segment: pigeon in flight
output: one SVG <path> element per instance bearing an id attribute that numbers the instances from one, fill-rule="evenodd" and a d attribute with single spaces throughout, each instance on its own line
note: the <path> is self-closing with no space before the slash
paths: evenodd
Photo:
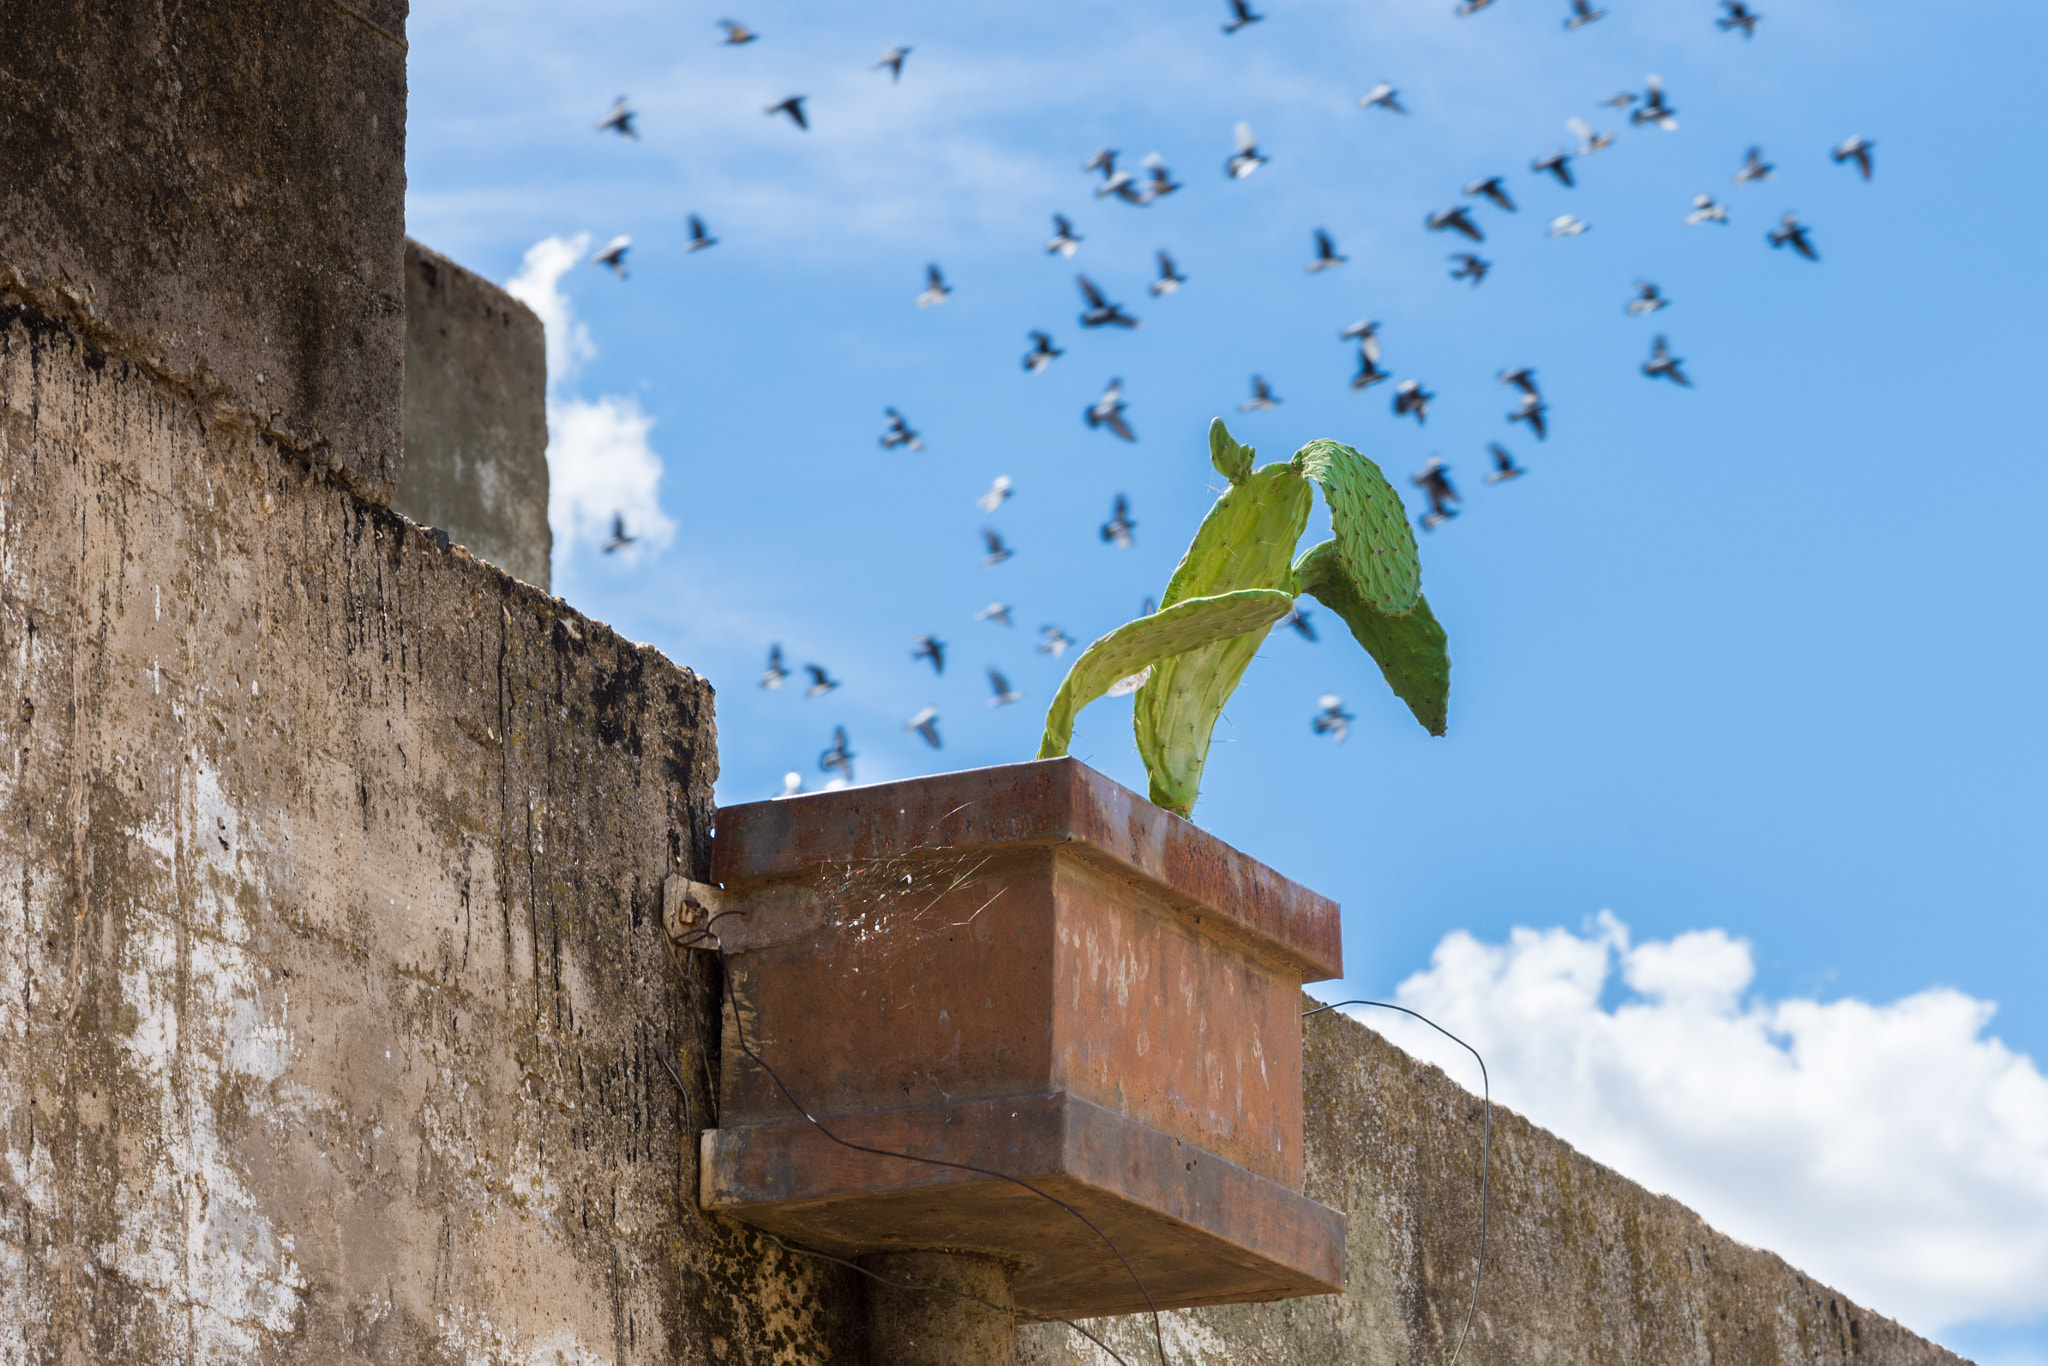
<path id="1" fill-rule="evenodd" d="M 1146 204 L 1179 190 L 1183 186 L 1172 179 L 1170 171 L 1159 154 L 1155 152 L 1147 155 L 1140 163 L 1149 171 L 1150 181 L 1139 193 L 1141 198 L 1133 202 Z"/>
<path id="2" fill-rule="evenodd" d="M 1416 417 L 1419 425 L 1425 424 L 1429 402 L 1435 397 L 1417 381 L 1410 379 L 1398 382 L 1392 405 L 1395 416 L 1404 416 L 1413 413 Z"/>
<path id="3" fill-rule="evenodd" d="M 1114 498 L 1111 519 L 1100 526 L 1100 536 L 1105 543 L 1129 550 L 1133 545 L 1133 534 L 1136 524 L 1130 517 L 1128 503 L 1125 495 L 1118 493 Z"/>
<path id="4" fill-rule="evenodd" d="M 1646 316 L 1667 306 L 1669 302 L 1654 282 L 1639 282 L 1636 286 L 1636 295 L 1627 302 L 1626 309 L 1631 316 Z"/>
<path id="5" fill-rule="evenodd" d="M 1462 500 L 1448 478 L 1448 467 L 1439 456 L 1431 455 L 1423 468 L 1411 477 L 1411 482 L 1423 490 L 1431 505 L 1431 511 L 1420 518 L 1420 524 L 1425 531 L 1430 531 L 1458 514 L 1450 505 Z"/>
<path id="6" fill-rule="evenodd" d="M 1622 91 L 1598 103 L 1603 107 L 1609 107 L 1619 109 L 1627 108 L 1637 102 L 1639 98 L 1635 93 L 1628 91 Z"/>
<path id="7" fill-rule="evenodd" d="M 1531 170 L 1538 173 L 1547 172 L 1555 176 L 1558 181 L 1567 188 L 1576 185 L 1569 164 L 1572 154 L 1562 151 L 1555 151 L 1531 162 Z"/>
<path id="8" fill-rule="evenodd" d="M 942 742 L 939 736 L 937 726 L 939 715 L 935 706 L 926 705 L 908 720 L 904 728 L 906 732 L 917 732 L 933 749 L 942 748 Z"/>
<path id="9" fill-rule="evenodd" d="M 1684 221 L 1689 226 L 1696 226 L 1711 222 L 1725 225 L 1728 221 L 1726 209 L 1710 196 L 1705 194 L 1700 194 L 1693 197 L 1693 207 Z"/>
<path id="10" fill-rule="evenodd" d="M 1526 422 L 1539 441 L 1547 439 L 1547 426 L 1546 419 L 1547 407 L 1536 394 L 1525 392 L 1521 397 L 1517 409 L 1506 417 L 1509 422 Z"/>
<path id="11" fill-rule="evenodd" d="M 1811 261 L 1818 261 L 1818 255 L 1808 236 L 1809 229 L 1798 221 L 1795 213 L 1788 211 L 1783 217 L 1780 228 L 1768 233 L 1768 240 L 1774 248 L 1790 246 L 1800 255 Z"/>
<path id="12" fill-rule="evenodd" d="M 834 727 L 834 744 L 820 754 L 819 766 L 822 771 L 829 773 L 838 773 L 847 785 L 853 783 L 853 761 L 856 756 L 850 749 L 848 737 L 843 727 Z"/>
<path id="13" fill-rule="evenodd" d="M 637 538 L 627 533 L 622 514 L 615 512 L 612 522 L 611 534 L 601 547 L 602 553 L 611 554 L 637 542 Z"/>
<path id="14" fill-rule="evenodd" d="M 1667 104 L 1660 77 L 1650 74 L 1646 79 L 1646 90 L 1640 106 L 1631 113 L 1631 121 L 1638 126 L 1654 124 L 1665 131 L 1675 131 L 1678 126 L 1675 116 L 1676 111 Z"/>
<path id="15" fill-rule="evenodd" d="M 909 426 L 902 414 L 892 407 L 884 409 L 888 422 L 886 432 L 877 440 L 884 450 L 900 448 L 911 451 L 918 451 L 924 448 L 921 436 Z"/>
<path id="16" fill-rule="evenodd" d="M 1469 279 L 1475 287 L 1481 283 L 1491 268 L 1491 263 L 1471 253 L 1456 253 L 1447 258 L 1457 265 L 1449 274 L 1452 279 Z"/>
<path id="17" fill-rule="evenodd" d="M 1302 638 L 1311 643 L 1315 643 L 1319 640 L 1317 633 L 1309 618 L 1311 614 L 1298 607 L 1298 601 L 1281 623 L 1294 629 Z"/>
<path id="18" fill-rule="evenodd" d="M 1075 233 L 1070 222 L 1064 215 L 1055 213 L 1052 217 L 1054 226 L 1054 234 L 1046 241 L 1045 248 L 1046 254 L 1056 254 L 1069 259 L 1075 254 L 1082 239 Z"/>
<path id="19" fill-rule="evenodd" d="M 1874 143 L 1859 134 L 1847 139 L 1831 151 L 1831 159 L 1839 165 L 1853 160 L 1859 168 L 1862 178 L 1867 181 L 1872 177 L 1872 151 Z"/>
<path id="20" fill-rule="evenodd" d="M 1574 116 L 1566 119 L 1566 128 L 1581 140 L 1576 156 L 1590 156 L 1612 145 L 1615 138 L 1614 134 L 1593 129 L 1588 123 Z"/>
<path id="21" fill-rule="evenodd" d="M 1155 614 L 1159 610 L 1156 602 L 1152 597 L 1148 596 L 1142 600 L 1139 617 L 1148 617 Z"/>
<path id="22" fill-rule="evenodd" d="M 1247 122 L 1240 121 L 1235 125 L 1234 132 L 1238 150 L 1227 160 L 1225 168 L 1228 176 L 1235 179 L 1244 179 L 1269 160 L 1258 151 L 1253 131 Z"/>
<path id="23" fill-rule="evenodd" d="M 1252 397 L 1245 402 L 1240 404 L 1238 410 L 1245 413 L 1270 410 L 1281 402 L 1261 376 L 1255 374 L 1251 377 Z"/>
<path id="24" fill-rule="evenodd" d="M 1005 545 L 1000 534 L 993 530 L 985 528 L 982 533 L 987 551 L 982 561 L 982 567 L 987 570 L 1013 557 L 1014 551 Z"/>
<path id="25" fill-rule="evenodd" d="M 1236 33 L 1254 23 L 1262 21 L 1265 17 L 1252 11 L 1247 0 L 1227 0 L 1233 18 L 1222 26 L 1222 32 L 1227 35 Z"/>
<path id="26" fill-rule="evenodd" d="M 840 686 L 840 682 L 831 678 L 824 667 L 816 664 L 807 664 L 803 667 L 810 676 L 812 681 L 806 692 L 807 699 L 814 699 L 824 695 Z"/>
<path id="27" fill-rule="evenodd" d="M 945 302 L 953 290 L 945 282 L 940 268 L 935 264 L 927 264 L 927 288 L 916 296 L 915 303 L 919 309 Z"/>
<path id="28" fill-rule="evenodd" d="M 994 480 L 989 490 L 975 501 L 984 512 L 995 513 L 1011 495 L 1013 486 L 1011 478 L 1006 475 L 999 475 Z"/>
<path id="29" fill-rule="evenodd" d="M 1335 742 L 1342 742 L 1347 738 L 1349 725 L 1355 718 L 1343 709 L 1341 696 L 1334 694 L 1324 694 L 1317 700 L 1321 710 L 1311 719 L 1312 731 L 1318 735 L 1327 735 Z"/>
<path id="30" fill-rule="evenodd" d="M 1759 147 L 1752 146 L 1748 150 L 1745 160 L 1734 176 L 1734 183 L 1739 186 L 1746 184 L 1775 179 L 1773 164 L 1764 161 Z"/>
<path id="31" fill-rule="evenodd" d="M 1514 387 L 1526 395 L 1540 398 L 1540 392 L 1536 383 L 1533 368 L 1524 366 L 1511 370 L 1502 371 L 1497 374 L 1497 381 L 1506 386 Z"/>
<path id="32" fill-rule="evenodd" d="M 1510 452 L 1497 443 L 1489 443 L 1489 450 L 1496 468 L 1485 476 L 1488 483 L 1501 483 L 1520 477 L 1526 473 L 1525 469 L 1517 466 Z"/>
<path id="33" fill-rule="evenodd" d="M 1374 86 L 1359 102 L 1361 109 L 1381 108 L 1399 114 L 1409 113 L 1399 101 L 1398 90 L 1389 83 L 1382 81 Z"/>
<path id="34" fill-rule="evenodd" d="M 1079 319 L 1083 327 L 1094 328 L 1110 325 L 1131 329 L 1141 326 L 1140 320 L 1123 312 L 1120 304 L 1108 302 L 1099 290 L 1084 274 L 1075 278 L 1087 308 Z"/>
<path id="35" fill-rule="evenodd" d="M 682 250 L 686 254 L 704 249 L 716 245 L 719 239 L 710 236 L 700 216 L 692 213 L 688 219 L 689 239 Z"/>
<path id="36" fill-rule="evenodd" d="M 1462 205 L 1456 205 L 1430 214 L 1426 220 L 1426 226 L 1431 231 L 1455 230 L 1475 242 L 1484 242 L 1484 234 Z"/>
<path id="37" fill-rule="evenodd" d="M 788 675 L 780 645 L 771 643 L 767 666 L 759 681 L 759 686 L 766 690 L 779 690 Z"/>
<path id="38" fill-rule="evenodd" d="M 1493 4 L 1495 0 L 1462 0 L 1454 12 L 1460 17 L 1465 17 L 1481 11 Z"/>
<path id="39" fill-rule="evenodd" d="M 1463 194 L 1469 197 L 1485 197 L 1505 211 L 1516 212 L 1516 206 L 1503 185 L 1501 177 L 1493 176 L 1485 179 L 1471 182 L 1464 186 Z"/>
<path id="40" fill-rule="evenodd" d="M 1063 350 L 1054 346 L 1048 334 L 1035 330 L 1028 333 L 1033 342 L 1033 349 L 1025 354 L 1022 361 L 1023 369 L 1034 374 L 1043 372 L 1053 360 L 1064 354 Z"/>
<path id="41" fill-rule="evenodd" d="M 1362 345 L 1359 354 L 1359 368 L 1350 381 L 1351 387 L 1355 390 L 1362 390 L 1392 377 L 1390 373 L 1379 368 L 1374 356 Z"/>
<path id="42" fill-rule="evenodd" d="M 1553 238 L 1574 237 L 1587 231 L 1590 225 L 1568 213 L 1559 215 L 1550 222 L 1546 235 Z"/>
<path id="43" fill-rule="evenodd" d="M 613 238 L 589 259 L 588 264 L 605 266 L 610 269 L 621 279 L 627 278 L 625 259 L 631 245 L 631 237 L 623 235 Z"/>
<path id="44" fill-rule="evenodd" d="M 727 45 L 742 45 L 755 41 L 760 35 L 741 23 L 728 19 L 717 21 L 727 34 L 723 41 Z"/>
<path id="45" fill-rule="evenodd" d="M 1000 670 L 992 667 L 988 671 L 989 679 L 994 695 L 987 705 L 992 708 L 1007 705 L 1021 700 L 1022 694 L 1013 689 L 1006 677 Z"/>
<path id="46" fill-rule="evenodd" d="M 977 621 L 993 621 L 1005 627 L 1013 626 L 1010 614 L 1010 604 L 995 602 L 977 612 L 973 619 Z"/>
<path id="47" fill-rule="evenodd" d="M 633 123 L 637 112 L 629 108 L 626 96 L 620 95 L 606 116 L 596 127 L 598 131 L 614 131 L 627 138 L 637 140 L 638 135 Z"/>
<path id="48" fill-rule="evenodd" d="M 1717 27 L 1725 31 L 1742 30 L 1745 39 L 1753 38 L 1755 27 L 1761 16 L 1754 11 L 1742 0 L 1722 0 L 1723 15 L 1716 20 Z"/>
<path id="49" fill-rule="evenodd" d="M 1128 442 L 1135 442 L 1136 438 L 1126 419 L 1120 379 L 1112 379 L 1102 395 L 1083 415 L 1090 429 L 1105 426 L 1115 435 Z"/>
<path id="50" fill-rule="evenodd" d="M 1361 320 L 1346 327 L 1340 334 L 1340 339 L 1357 341 L 1359 354 L 1359 370 L 1350 382 L 1353 390 L 1363 390 L 1392 376 L 1378 367 L 1381 354 L 1377 333 L 1378 324 L 1373 321 Z"/>
<path id="51" fill-rule="evenodd" d="M 942 675 L 944 668 L 945 642 L 939 640 L 928 632 L 917 637 L 911 657 L 915 660 L 922 659 L 929 660 L 932 664 L 936 674 Z"/>
<path id="52" fill-rule="evenodd" d="M 1317 273 L 1346 263 L 1349 258 L 1336 252 L 1334 243 L 1327 231 L 1319 228 L 1315 232 L 1315 257 L 1306 268 L 1309 273 Z"/>
<path id="53" fill-rule="evenodd" d="M 800 130 L 808 130 L 808 122 L 803 105 L 808 96 L 794 95 L 776 104 L 767 107 L 764 111 L 767 115 L 772 116 L 778 113 L 786 113 Z"/>
<path id="54" fill-rule="evenodd" d="M 1576 30 L 1605 17 L 1607 11 L 1593 8 L 1590 0 L 1571 0 L 1572 15 L 1562 22 L 1567 30 Z"/>
<path id="55" fill-rule="evenodd" d="M 1056 625 L 1045 625 L 1041 631 L 1041 638 L 1036 648 L 1039 653 L 1047 653 L 1056 658 L 1062 657 L 1066 650 L 1074 644 L 1074 640 Z"/>
<path id="56" fill-rule="evenodd" d="M 1681 371 L 1682 360 L 1671 353 L 1667 340 L 1663 335 L 1658 335 L 1655 339 L 1651 358 L 1641 366 L 1642 374 L 1653 379 L 1664 378 L 1682 386 L 1691 387 L 1691 380 Z"/>
<path id="57" fill-rule="evenodd" d="M 889 48 L 873 66 L 872 70 L 889 69 L 892 74 L 892 83 L 899 82 L 905 57 L 914 49 L 907 46 L 896 45 Z"/>
<path id="58" fill-rule="evenodd" d="M 1101 171 L 1103 180 L 1096 190 L 1096 198 L 1103 198 L 1114 195 L 1135 203 L 1143 203 L 1142 197 L 1135 186 L 1135 179 L 1132 171 L 1116 169 L 1115 162 L 1118 152 L 1103 146 L 1097 150 L 1083 166 L 1084 171 Z"/>
<path id="59" fill-rule="evenodd" d="M 1178 273 L 1173 260 L 1169 253 L 1162 249 L 1156 252 L 1159 270 L 1158 278 L 1151 283 L 1150 290 L 1155 297 L 1159 297 L 1176 293 L 1186 281 L 1186 277 Z"/>

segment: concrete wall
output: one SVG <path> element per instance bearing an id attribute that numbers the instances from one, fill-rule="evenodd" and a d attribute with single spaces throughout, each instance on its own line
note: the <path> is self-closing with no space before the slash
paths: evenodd
<path id="1" fill-rule="evenodd" d="M 405 250 L 404 463 L 392 507 L 419 524 L 441 528 L 473 554 L 542 589 L 549 588 L 551 540 L 548 511 L 545 343 L 541 321 L 529 308 L 489 282 L 409 239 Z"/>

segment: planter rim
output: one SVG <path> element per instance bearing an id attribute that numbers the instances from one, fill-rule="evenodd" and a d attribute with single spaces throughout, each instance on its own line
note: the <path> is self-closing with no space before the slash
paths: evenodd
<path id="1" fill-rule="evenodd" d="M 730 892 L 797 877 L 819 867 L 880 858 L 941 857 L 995 847 L 1068 846 L 1100 867 L 1149 886 L 1197 918 L 1215 916 L 1225 937 L 1244 939 L 1299 971 L 1303 983 L 1342 977 L 1340 912 L 1337 903 L 1302 886 L 1069 756 L 989 767 L 723 807 L 717 811 L 712 876 Z"/>

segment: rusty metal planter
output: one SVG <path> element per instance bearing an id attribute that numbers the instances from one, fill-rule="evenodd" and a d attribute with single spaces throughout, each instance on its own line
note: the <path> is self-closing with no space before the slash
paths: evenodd
<path id="1" fill-rule="evenodd" d="M 718 1128 L 703 1133 L 700 1200 L 705 1207 L 841 1255 L 923 1246 L 992 1252 L 1012 1262 L 1019 1307 L 1070 1316 L 1134 1312 L 1146 1302 L 1113 1251 L 1069 1212 L 1002 1179 L 847 1149 L 804 1118 L 747 1051 L 757 1052 L 804 1108 L 849 1143 L 988 1168 L 1024 1179 L 1085 1213 L 1114 1241 L 1160 1308 L 1273 1299 L 1342 1289 L 1344 1216 L 1303 1196 L 1300 984 L 1341 975 L 1338 907 L 1071 759 L 1055 759 L 725 808 L 718 813 L 714 865 L 727 912 L 717 921 L 739 1014 L 726 1007 Z"/>

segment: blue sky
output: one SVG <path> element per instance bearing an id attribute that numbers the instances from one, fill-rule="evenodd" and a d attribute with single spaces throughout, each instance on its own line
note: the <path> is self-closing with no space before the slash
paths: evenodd
<path id="1" fill-rule="evenodd" d="M 2039 261 L 2018 234 L 2041 210 L 2032 97 L 2048 16 L 2019 6 L 1768 0 L 1754 41 L 1716 30 L 1709 0 L 1606 0 L 1607 19 L 1567 33 L 1563 0 L 1507 0 L 1461 20 L 1449 0 L 1272 0 L 1264 23 L 1226 39 L 1222 2 L 1009 7 L 600 4 L 418 2 L 411 20 L 408 230 L 500 282 L 547 238 L 633 236 L 628 279 L 580 264 L 553 277 L 557 488 L 585 491 L 558 519 L 555 591 L 717 685 L 724 802 L 768 797 L 847 727 L 863 782 L 1029 757 L 1063 665 L 1032 648 L 1045 623 L 1087 642 L 1156 596 L 1216 488 L 1202 434 L 1214 414 L 1271 460 L 1318 436 L 1356 444 L 1396 481 L 1441 453 L 1465 497 L 1463 516 L 1422 540 L 1424 579 L 1455 659 L 1449 736 L 1423 735 L 1327 612 L 1320 644 L 1274 635 L 1219 726 L 1197 821 L 1346 906 L 1346 994 L 1419 993 L 1481 1034 L 1509 976 L 1449 970 L 1467 942 L 1533 969 L 1544 943 L 1605 964 L 1547 1042 L 1569 1053 L 1633 1006 L 1712 1052 L 1716 1029 L 1752 1026 L 1822 1098 L 1806 1135 L 1877 1121 L 1913 1098 L 1798 1071 L 1811 1038 L 1785 1008 L 1810 1001 L 1900 1077 L 1984 1074 L 1963 1135 L 1900 1139 L 1885 1171 L 1780 1225 L 1743 1205 L 1741 1170 L 1660 1142 L 1638 1113 L 1568 1104 L 1534 1074 L 1513 1103 L 1587 1147 L 1987 1362 L 2048 1361 L 2046 1248 L 1994 1211 L 2048 1211 L 2048 1114 L 2032 1059 L 2047 1055 L 2043 708 Z M 1865 1267 L 1823 1232 L 1842 1202 L 1894 1188 L 1929 1161 L 1984 1179 L 1858 1240 L 1956 1234 L 1981 1295 L 1927 1272 Z M 1477 289 L 1445 278 L 1457 240 L 1422 227 L 1469 179 L 1501 173 L 1520 212 L 1474 206 L 1494 272 Z M 1186 188 L 1146 209 L 1095 198 L 1080 164 L 1100 146 L 1164 156 Z M 1389 412 L 1391 384 L 1353 393 L 1341 326 L 1378 319 L 1387 368 L 1437 394 L 1426 427 Z M 1085 713 L 1072 752 L 1143 791 L 1124 701 Z M 1529 171 L 1575 116 L 1619 135 L 1564 188 Z M 1497 370 L 1533 365 L 1552 411 L 1546 443 L 1509 424 Z M 827 698 L 755 687 L 770 642 L 844 680 Z M 1082 269 L 1146 323 L 1135 333 L 1083 333 L 1073 275 Z M 1638 130 L 1598 100 L 1664 79 L 1680 127 Z M 1080 413 L 1112 376 L 1124 380 L 1136 445 L 1085 428 Z M 634 557 L 599 555 L 589 533 L 618 504 L 651 536 Z M 1764 233 L 1789 208 L 1811 225 L 1820 263 L 1768 248 Z M 1357 719 L 1341 746 L 1308 728 L 1319 694 L 1336 691 Z M 1636 369 L 1664 332 L 1696 387 L 1649 382 Z M 1222 173 L 1240 118 L 1272 161 L 1243 182 Z M 1117 492 L 1130 497 L 1138 544 L 1119 551 L 1095 535 Z M 1531 473 L 1503 487 L 1483 484 L 1486 442 L 1504 441 Z M 1870 184 L 1826 154 L 1852 132 L 1877 143 Z M 637 143 L 592 130 L 620 93 L 640 112 Z M 924 434 L 921 453 L 877 447 L 890 404 Z M 1019 367 L 1032 327 L 1067 350 L 1043 376 Z M 1635 281 L 1656 281 L 1673 303 L 1649 320 L 1623 311 Z M 1071 263 L 1041 249 L 1057 211 L 1086 239 Z M 1162 246 L 1190 280 L 1172 299 L 1145 289 Z M 911 306 L 933 260 L 956 289 L 943 307 Z M 908 656 L 923 631 L 951 644 L 943 678 Z M 1399 85 L 1408 117 L 1356 105 L 1379 79 Z M 1273 412 L 1237 414 L 1254 371 L 1284 400 Z M 1027 700 L 991 711 L 986 666 L 1001 666 Z M 941 752 L 901 728 L 925 704 L 940 709 Z M 1751 144 L 1778 168 L 1772 182 L 1731 183 Z M 1728 206 L 1728 226 L 1684 226 L 1698 192 Z M 869 66 L 893 42 L 914 47 L 899 85 Z M 984 524 L 1017 547 L 1010 563 L 979 568 Z M 1305 272 L 1319 226 L 1351 261 Z M 730 12 L 764 36 L 729 49 L 713 22 Z M 973 502 L 1002 473 L 1017 495 L 992 517 Z M 805 93 L 810 132 L 760 111 Z M 1014 630 L 971 619 L 989 601 L 1014 603 Z M 1912 1025 L 1939 1001 L 1969 1003 L 1942 1028 Z M 720 245 L 679 252 L 692 211 Z M 1591 230 L 1553 241 L 1544 224 L 1568 211 Z M 1660 1074 L 1610 1059 L 1639 1088 Z"/>

